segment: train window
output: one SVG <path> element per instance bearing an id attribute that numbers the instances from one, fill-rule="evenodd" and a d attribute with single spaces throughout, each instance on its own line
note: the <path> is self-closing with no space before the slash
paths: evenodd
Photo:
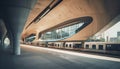
<path id="1" fill-rule="evenodd" d="M 112 50 L 112 46 L 109 44 L 106 45 L 106 50 Z"/>
<path id="2" fill-rule="evenodd" d="M 75 44 L 74 46 L 77 48 L 81 48 L 82 46 L 82 44 Z"/>
<path id="3" fill-rule="evenodd" d="M 69 46 L 71 49 L 71 44 Z"/>
<path id="4" fill-rule="evenodd" d="M 89 24 L 92 23 L 93 19 L 92 17 L 86 16 L 88 17 L 83 17 L 72 19 L 64 22 L 62 23 L 66 23 L 68 25 L 61 25 L 58 27 L 51 29 L 53 30 L 45 31 L 47 32 L 40 34 L 43 35 L 39 38 L 42 40 L 47 41 L 55 41 L 62 40 L 68 38 L 77 33 Z M 69 23 L 69 26 L 68 24 Z"/>
<path id="5" fill-rule="evenodd" d="M 92 49 L 96 49 L 96 45 L 92 45 Z"/>
<path id="6" fill-rule="evenodd" d="M 89 45 L 87 43 L 86 48 L 87 49 L 89 49 Z"/>
<path id="7" fill-rule="evenodd" d="M 99 50 L 103 50 L 103 45 L 99 45 Z"/>
<path id="8" fill-rule="evenodd" d="M 66 48 L 68 45 L 69 44 L 66 44 Z"/>
<path id="9" fill-rule="evenodd" d="M 111 47 L 111 45 L 107 45 L 107 47 Z"/>

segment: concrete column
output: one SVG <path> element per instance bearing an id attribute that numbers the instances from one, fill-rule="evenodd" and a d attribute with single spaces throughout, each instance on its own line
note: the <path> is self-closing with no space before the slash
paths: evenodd
<path id="1" fill-rule="evenodd" d="M 0 46 L 1 51 L 5 51 L 5 45 L 4 44 L 5 36 L 4 36 L 0 38 L 1 43 Z"/>
<path id="2" fill-rule="evenodd" d="M 4 39 L 0 38 L 0 51 L 3 51 L 3 47 L 4 43 L 3 45 L 3 40 Z"/>
<path id="3" fill-rule="evenodd" d="M 1 41 L 1 50 L 4 50 L 4 38 L 2 38 Z"/>
<path id="4" fill-rule="evenodd" d="M 35 40 L 38 40 L 39 38 L 39 31 L 38 33 L 37 31 Z"/>
<path id="5" fill-rule="evenodd" d="M 4 1 L 0 2 L 0 4 L 3 4 L 1 5 L 5 7 L 4 9 L 3 7 L 3 12 L 1 13 L 5 14 L 3 16 L 4 19 L 3 19 L 5 22 L 6 27 L 9 35 L 10 35 L 10 39 L 13 50 L 13 54 L 16 55 L 20 55 L 20 43 L 19 42 L 20 38 L 19 40 L 22 31 L 24 27 L 26 21 L 28 17 L 30 11 L 36 2 L 36 0 L 28 0 L 30 1 L 26 0 L 23 1 L 19 0 L 14 0 L 6 2 L 8 0 L 2 0 Z"/>
<path id="6" fill-rule="evenodd" d="M 25 37 L 23 43 L 26 43 Z"/>
<path id="7" fill-rule="evenodd" d="M 3 51 L 5 47 L 4 46 L 4 40 L 7 32 L 6 27 L 4 23 L 3 19 L 0 19 L 0 38 L 1 42 L 0 49 Z"/>
<path id="8" fill-rule="evenodd" d="M 21 53 L 20 46 L 20 40 L 19 42 L 20 38 L 20 35 L 19 34 L 14 36 L 13 37 L 13 54 L 18 55 L 22 54 Z"/>

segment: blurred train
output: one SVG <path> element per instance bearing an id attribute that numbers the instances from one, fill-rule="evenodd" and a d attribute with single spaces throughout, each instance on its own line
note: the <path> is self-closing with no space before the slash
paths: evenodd
<path id="1" fill-rule="evenodd" d="M 48 47 L 58 48 L 67 49 L 76 49 L 79 48 L 77 49 L 82 48 L 82 43 L 80 42 L 48 42 Z"/>
<path id="2" fill-rule="evenodd" d="M 83 48 L 84 47 L 81 42 L 64 42 L 61 41 L 59 42 L 60 41 L 56 42 L 47 41 L 49 42 L 43 41 L 34 41 L 32 42 L 25 42 L 24 44 L 32 45 L 37 46 L 45 47 L 56 48 L 60 48 L 64 49 L 62 48 L 67 49 L 74 49 L 77 48 L 75 49 L 79 48 Z"/>
<path id="3" fill-rule="evenodd" d="M 40 46 L 45 47 L 58 48 L 72 49 L 79 48 L 89 49 L 92 50 L 92 49 L 95 50 L 107 50 L 116 51 L 120 51 L 120 43 L 116 43 L 106 42 L 85 42 L 83 46 L 81 42 L 47 42 L 43 41 L 39 42 L 40 41 L 36 41 L 34 42 L 27 42 L 26 44 Z"/>
<path id="4" fill-rule="evenodd" d="M 85 42 L 84 47 L 84 49 L 92 49 L 99 50 L 112 51 L 120 51 L 120 43 L 116 43 L 108 42 Z"/>
<path id="5" fill-rule="evenodd" d="M 76 50 L 80 51 L 78 50 L 82 51 L 86 51 L 99 52 L 106 53 L 107 52 L 111 52 L 113 53 L 116 52 L 114 53 L 119 52 L 120 55 L 120 43 L 116 43 L 106 42 L 85 42 L 83 43 L 79 41 L 80 42 L 75 41 L 77 42 L 66 42 L 68 41 L 64 42 L 48 42 L 40 41 L 42 42 L 38 41 L 35 41 L 31 43 L 27 43 L 27 44 L 36 46 L 47 47 L 51 48 L 66 49 L 72 50 Z"/>
<path id="6" fill-rule="evenodd" d="M 98 53 L 109 54 L 116 55 L 120 56 L 120 43 L 104 42 L 85 42 L 84 47 L 84 51 Z"/>

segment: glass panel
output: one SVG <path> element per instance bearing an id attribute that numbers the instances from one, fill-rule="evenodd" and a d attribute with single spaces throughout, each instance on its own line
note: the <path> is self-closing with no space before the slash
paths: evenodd
<path id="1" fill-rule="evenodd" d="M 45 32 L 47 33 L 42 34 L 41 39 L 43 40 L 50 41 L 55 40 L 59 40 L 64 39 L 73 35 L 76 33 L 77 33 L 76 30 L 81 27 L 84 23 L 76 23 L 76 24 L 65 27 L 64 27 L 60 29 L 56 29 L 51 31 Z"/>
<path id="2" fill-rule="evenodd" d="M 96 45 L 92 45 L 92 49 L 96 49 Z"/>

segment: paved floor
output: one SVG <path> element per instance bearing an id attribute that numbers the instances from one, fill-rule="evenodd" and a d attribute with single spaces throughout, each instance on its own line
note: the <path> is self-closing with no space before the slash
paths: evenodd
<path id="1" fill-rule="evenodd" d="M 82 54 L 78 55 L 78 52 L 75 56 L 75 53 L 69 52 L 72 53 L 73 54 L 66 53 L 66 51 L 59 52 L 60 51 L 52 51 L 47 48 L 38 48 L 30 46 L 27 46 L 23 45 L 22 48 L 22 55 L 18 56 L 14 56 L 8 53 L 4 54 L 0 53 L 0 69 L 120 69 L 120 64 L 119 59 L 113 58 L 100 57 L 97 56 L 97 58 L 93 58 L 90 56 L 84 57 L 86 56 Z M 111 59 L 113 61 L 107 60 L 107 59 Z M 96 59 L 98 58 L 104 58 L 102 59 Z M 92 57 L 96 57 L 95 55 Z M 106 60 L 104 59 L 105 58 L 106 58 Z M 113 60 L 115 59 L 115 61 Z M 68 52 L 70 51 L 67 51 Z"/>

